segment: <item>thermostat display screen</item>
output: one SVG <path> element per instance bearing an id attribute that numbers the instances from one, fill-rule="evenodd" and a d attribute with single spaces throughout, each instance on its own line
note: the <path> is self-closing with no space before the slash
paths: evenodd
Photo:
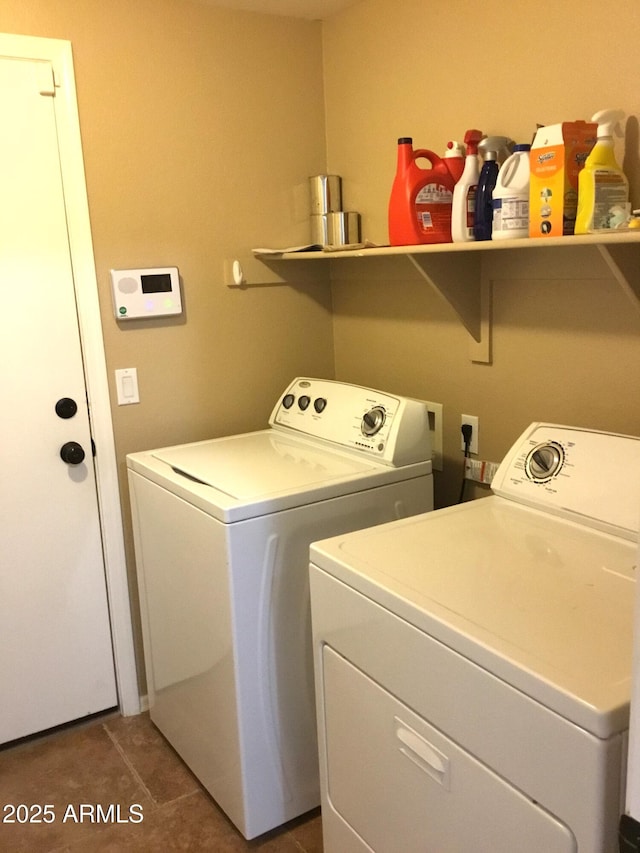
<path id="1" fill-rule="evenodd" d="M 179 275 L 177 267 L 132 269 L 124 270 L 111 270 L 113 301 L 115 317 L 119 320 L 150 318 L 181 314 L 182 308 Z"/>
<path id="2" fill-rule="evenodd" d="M 171 276 L 168 274 L 148 274 L 146 275 L 141 275 L 141 280 L 142 292 L 146 294 L 153 293 L 170 292 L 172 288 L 171 281 Z"/>

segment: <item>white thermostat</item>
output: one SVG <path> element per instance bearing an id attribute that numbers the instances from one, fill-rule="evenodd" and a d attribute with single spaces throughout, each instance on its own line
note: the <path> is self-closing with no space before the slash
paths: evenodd
<path id="1" fill-rule="evenodd" d="M 148 318 L 180 314 L 182 310 L 178 269 L 174 267 L 158 268 L 119 270 L 111 270 L 114 311 L 117 320 Z"/>

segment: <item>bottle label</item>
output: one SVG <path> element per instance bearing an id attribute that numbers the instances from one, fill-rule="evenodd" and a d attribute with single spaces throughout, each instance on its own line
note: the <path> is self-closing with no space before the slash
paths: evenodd
<path id="1" fill-rule="evenodd" d="M 529 222 L 529 197 L 517 196 L 501 198 L 494 198 L 492 202 L 493 210 L 493 230 L 496 231 L 528 230 Z"/>
<path id="2" fill-rule="evenodd" d="M 592 228 L 596 230 L 615 228 L 624 222 L 629 209 L 627 184 L 623 176 L 618 173 L 607 170 L 596 170 L 594 174 L 595 188 L 593 223 Z"/>
<path id="3" fill-rule="evenodd" d="M 431 234 L 435 232 L 450 233 L 451 216 L 453 193 L 449 188 L 439 183 L 430 183 L 423 186 L 418 192 L 415 199 L 415 211 L 419 227 L 424 234 Z"/>
<path id="4" fill-rule="evenodd" d="M 477 184 L 469 185 L 466 198 L 466 227 L 469 229 L 473 229 L 476 205 Z"/>

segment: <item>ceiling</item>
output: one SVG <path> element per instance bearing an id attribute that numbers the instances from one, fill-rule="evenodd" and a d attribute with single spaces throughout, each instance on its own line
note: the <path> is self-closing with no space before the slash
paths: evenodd
<path id="1" fill-rule="evenodd" d="M 198 0 L 198 2 L 241 10 L 258 12 L 269 14 L 302 18 L 310 20 L 322 20 L 354 4 L 360 0 Z"/>

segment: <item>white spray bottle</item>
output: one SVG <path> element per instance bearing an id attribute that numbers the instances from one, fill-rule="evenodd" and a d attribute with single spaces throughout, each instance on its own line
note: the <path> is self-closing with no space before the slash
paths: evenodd
<path id="1" fill-rule="evenodd" d="M 444 155 L 445 164 L 456 181 L 457 182 L 462 175 L 464 169 L 465 155 L 465 146 L 458 141 L 452 140 L 447 143 L 447 148 Z"/>
<path id="2" fill-rule="evenodd" d="M 613 133 L 620 137 L 624 136 L 620 124 L 625 114 L 620 110 L 603 110 L 593 116 L 592 121 L 598 122 L 597 140 L 578 176 L 578 202 L 574 234 L 585 234 L 595 231 L 613 229 L 627 222 L 629 211 L 629 187 L 627 178 L 615 159 Z"/>
<path id="3" fill-rule="evenodd" d="M 475 208 L 475 199 L 479 175 L 478 146 L 483 137 L 483 133 L 475 129 L 466 130 L 464 140 L 466 147 L 466 154 L 463 171 L 459 181 L 454 185 L 452 204 L 452 221 L 451 226 L 453 242 L 463 242 L 475 240 L 473 231 Z"/>

